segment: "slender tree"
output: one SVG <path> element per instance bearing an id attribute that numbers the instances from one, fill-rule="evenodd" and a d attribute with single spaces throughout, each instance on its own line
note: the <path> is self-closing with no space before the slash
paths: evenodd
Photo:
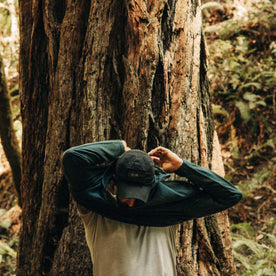
<path id="1" fill-rule="evenodd" d="M 19 145 L 14 128 L 13 123 L 12 109 L 11 102 L 11 98 L 8 90 L 6 77 L 5 74 L 3 60 L 0 54 L 0 136 L 4 151 L 11 168 L 13 177 L 14 184 L 18 195 L 18 201 L 20 205 L 20 192 L 21 170 L 21 154 Z"/>
<path id="2" fill-rule="evenodd" d="M 206 57 L 204 41 L 201 30 L 201 13 L 199 1 L 186 0 L 127 0 L 123 1 L 53 0 L 20 0 L 20 85 L 22 108 L 23 136 L 23 163 L 22 188 L 23 222 L 18 255 L 18 275 L 91 275 L 92 266 L 84 237 L 83 229 L 68 191 L 67 184 L 64 179 L 60 160 L 63 151 L 69 147 L 83 143 L 117 138 L 126 140 L 131 147 L 149 150 L 158 145 L 166 146 L 185 158 L 206 167 L 211 167 L 214 132 L 206 72 Z M 231 242 L 227 228 L 227 217 L 224 213 L 219 215 L 187 222 L 179 226 L 177 263 L 179 275 L 236 275 L 231 252 Z"/>

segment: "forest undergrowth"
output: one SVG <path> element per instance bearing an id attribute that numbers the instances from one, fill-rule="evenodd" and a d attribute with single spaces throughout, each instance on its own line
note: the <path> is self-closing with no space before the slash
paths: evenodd
<path id="1" fill-rule="evenodd" d="M 275 151 L 276 137 L 276 110 L 275 97 L 276 75 L 275 71 L 276 51 L 276 6 L 273 1 L 224 0 L 215 2 L 203 1 L 202 14 L 205 34 L 209 56 L 208 61 L 208 71 L 215 123 L 221 144 L 222 153 L 227 179 L 239 187 L 242 191 L 244 196 L 241 202 L 229 210 L 233 243 L 233 249 L 238 276 L 269 276 L 276 275 L 276 178 L 276 155 Z M 21 211 L 17 204 L 10 168 L 0 143 L 0 275 L 15 275 L 16 255 L 20 227 Z M 15 126 L 19 140 L 21 139 L 20 107 L 17 75 L 18 63 L 18 41 L 10 39 L 12 26 L 9 10 L 2 6 L 6 1 L 0 0 L 0 36 L 6 38 L 0 41 L 0 50 L 6 66 L 8 85 L 12 99 L 13 114 Z"/>
<path id="2" fill-rule="evenodd" d="M 267 276 L 276 275 L 276 153 L 275 149 L 276 139 L 276 124 L 275 117 L 276 111 L 275 98 L 276 74 L 275 70 L 276 52 L 276 4 L 272 1 L 237 1 L 207 2 L 203 3 L 203 15 L 204 29 L 209 55 L 209 65 L 208 70 L 213 107 L 213 112 L 217 130 L 220 141 L 227 178 L 241 189 L 244 196 L 242 202 L 229 210 L 233 243 L 233 249 L 238 275 L 259 275 Z"/>

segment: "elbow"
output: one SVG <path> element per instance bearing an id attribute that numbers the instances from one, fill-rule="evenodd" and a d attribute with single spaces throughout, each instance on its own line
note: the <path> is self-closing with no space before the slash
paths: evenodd
<path id="1" fill-rule="evenodd" d="M 241 201 L 241 200 L 243 196 L 242 192 L 238 190 L 237 189 L 236 198 L 236 204 Z"/>
<path id="2" fill-rule="evenodd" d="M 70 163 L 71 165 L 74 159 L 74 155 L 72 149 L 69 149 L 65 151 L 62 156 L 62 164 L 64 168 L 66 168 L 70 167 Z"/>
<path id="3" fill-rule="evenodd" d="M 62 164 L 63 172 L 67 180 L 72 178 L 75 174 L 76 168 L 77 166 L 76 157 L 73 150 L 71 149 L 69 149 L 65 151 L 62 156 Z"/>
<path id="4" fill-rule="evenodd" d="M 228 207 L 231 207 L 235 205 L 240 202 L 243 196 L 242 192 L 238 190 L 231 196 L 231 199 L 229 203 L 231 204 L 229 204 L 230 206 Z"/>

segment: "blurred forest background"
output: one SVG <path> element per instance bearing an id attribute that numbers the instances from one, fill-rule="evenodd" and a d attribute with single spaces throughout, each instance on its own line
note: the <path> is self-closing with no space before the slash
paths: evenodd
<path id="1" fill-rule="evenodd" d="M 276 275 L 276 152 L 275 148 L 276 110 L 276 74 L 275 70 L 276 52 L 276 3 L 272 0 L 265 0 L 261 1 L 253 0 L 203 1 L 202 8 L 203 29 L 205 34 L 208 51 L 208 70 L 215 122 L 221 145 L 222 154 L 226 172 L 226 178 L 236 185 L 243 191 L 244 197 L 241 203 L 229 210 L 234 254 L 238 275 L 262 275 L 267 276 Z M 16 254 L 21 213 L 9 163 L 0 142 L 0 275 L 15 275 L 16 261 Z M 18 5 L 17 0 L 0 0 L 0 61 L 2 59 L 12 110 L 13 125 L 19 145 L 22 137 L 20 110 L 20 101 L 18 85 L 18 54 L 19 50 Z M 0 117 L 0 124 L 4 123 Z"/>

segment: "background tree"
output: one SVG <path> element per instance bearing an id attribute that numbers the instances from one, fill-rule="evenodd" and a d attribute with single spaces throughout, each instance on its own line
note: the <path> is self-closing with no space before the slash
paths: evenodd
<path id="1" fill-rule="evenodd" d="M 3 146 L 5 153 L 11 167 L 15 188 L 17 192 L 18 196 L 18 201 L 20 205 L 20 191 L 21 169 L 21 154 L 19 144 L 16 135 L 13 124 L 13 120 L 10 95 L 8 90 L 3 61 L 0 54 L 0 134 L 1 142 Z"/>
<path id="2" fill-rule="evenodd" d="M 22 195 L 22 218 L 23 223 L 18 255 L 18 275 L 91 275 L 90 257 L 84 239 L 83 230 L 74 205 L 70 198 L 60 162 L 62 152 L 71 146 L 83 143 L 116 138 L 125 139 L 131 147 L 148 150 L 160 145 L 168 147 L 183 157 L 203 166 L 210 167 L 212 157 L 214 132 L 206 74 L 206 60 L 204 40 L 201 31 L 201 10 L 198 2 L 189 0 L 159 1 L 126 0 L 122 1 L 105 1 L 19 0 L 20 28 L 20 82 L 23 132 Z M 178 275 L 235 275 L 231 249 L 231 243 L 227 226 L 227 217 L 224 213 L 219 215 L 187 222 L 179 227 L 178 244 Z"/>

